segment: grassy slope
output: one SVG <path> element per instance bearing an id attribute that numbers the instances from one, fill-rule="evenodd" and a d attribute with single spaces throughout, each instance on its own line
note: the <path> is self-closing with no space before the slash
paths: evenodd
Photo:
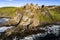
<path id="1" fill-rule="evenodd" d="M 60 23 L 60 7 L 58 7 L 54 9 L 50 9 L 50 12 L 55 21 L 59 21 Z"/>
<path id="2" fill-rule="evenodd" d="M 13 16 L 15 9 L 14 7 L 3 7 L 5 8 L 0 8 L 0 15 L 9 16 Z"/>
<path id="3" fill-rule="evenodd" d="M 2 7 L 4 8 L 0 8 L 0 18 L 1 16 L 8 17 L 13 17 L 14 16 L 17 9 L 21 11 L 22 9 L 22 8 L 10 7 Z"/>

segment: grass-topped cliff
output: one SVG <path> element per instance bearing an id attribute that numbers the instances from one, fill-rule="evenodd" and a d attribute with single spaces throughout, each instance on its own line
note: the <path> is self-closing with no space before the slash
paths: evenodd
<path id="1" fill-rule="evenodd" d="M 37 5 L 31 4 L 26 4 L 25 6 L 19 7 L 4 7 L 0 8 L 0 17 L 11 17 L 11 19 L 8 23 L 9 24 L 11 24 L 11 22 L 14 24 L 15 22 L 16 24 L 15 25 L 16 27 L 9 30 L 5 31 L 5 35 L 9 35 L 8 36 L 12 34 L 16 34 L 16 35 L 20 33 L 20 35 L 26 35 L 23 33 L 25 33 L 29 35 L 30 31 L 32 33 L 36 31 L 36 30 L 38 30 L 39 27 L 44 27 L 45 25 L 54 24 L 60 24 L 60 6 L 46 6 L 42 5 L 44 6 L 39 6 L 36 4 Z M 10 30 L 14 29 L 13 30 L 13 31 Z M 35 31 L 31 31 L 34 30 L 35 30 Z M 10 21 L 12 20 L 14 21 Z M 16 23 L 16 22 L 17 22 L 18 23 Z M 26 29 L 26 30 L 25 31 L 25 29 Z M 26 33 L 26 32 L 27 32 L 28 33 Z M 13 22 L 14 22 L 14 23 L 13 23 Z"/>
<path id="2" fill-rule="evenodd" d="M 57 22 L 55 21 L 59 22 L 60 20 L 60 6 L 47 6 L 41 7 L 43 6 L 39 6 L 36 4 L 37 5 L 31 4 L 26 4 L 25 6 L 19 7 L 4 7 L 0 8 L 0 17 L 9 17 L 14 18 L 18 13 L 23 14 L 25 14 L 23 15 L 27 17 L 30 16 L 29 18 L 35 18 L 32 20 L 37 21 L 37 23 L 41 24 L 44 23 L 42 24 L 46 23 Z M 16 13 L 17 13 L 17 14 L 16 15 Z M 16 20 L 17 20 L 17 19 L 16 18 Z M 23 18 L 23 20 L 24 20 L 24 19 Z"/>

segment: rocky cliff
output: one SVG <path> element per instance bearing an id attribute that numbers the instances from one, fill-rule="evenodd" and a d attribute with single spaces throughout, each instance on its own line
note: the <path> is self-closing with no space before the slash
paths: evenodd
<path id="1" fill-rule="evenodd" d="M 7 26 L 8 25 L 8 26 L 16 26 L 14 27 L 15 28 L 9 29 L 5 31 L 5 36 L 11 36 L 13 34 L 13 35 L 16 35 L 19 34 L 20 36 L 29 35 L 29 34 L 38 33 L 38 31 L 42 32 L 39 30 L 40 27 L 45 27 L 46 25 L 50 25 L 50 24 L 60 24 L 60 6 L 52 6 L 51 7 L 50 6 L 48 7 L 48 6 L 38 6 L 37 4 L 36 5 L 33 5 L 33 4 L 26 4 L 25 6 L 22 7 L 19 7 L 19 8 L 11 8 L 9 7 L 7 8 L 6 6 L 5 8 L 0 8 L 0 15 L 3 15 L 3 16 L 0 16 L 0 19 L 1 17 L 10 17 L 9 21 L 6 22 L 4 24 L 0 25 L 0 26 Z M 5 10 L 4 12 L 3 10 Z M 31 33 L 28 33 L 31 32 Z M 8 11 L 9 10 L 9 11 Z M 3 14 L 2 13 L 3 13 Z M 37 30 L 38 30 L 38 31 Z M 21 35 L 20 34 L 21 34 Z"/>

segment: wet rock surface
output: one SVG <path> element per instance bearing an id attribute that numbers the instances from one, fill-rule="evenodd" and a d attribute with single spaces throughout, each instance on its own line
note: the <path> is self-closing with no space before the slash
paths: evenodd
<path id="1" fill-rule="evenodd" d="M 18 31 L 16 31 L 10 30 L 12 31 L 8 30 L 11 32 L 12 32 L 14 33 L 9 36 L 7 36 L 2 40 L 9 40 L 7 39 L 11 40 L 15 39 L 16 40 L 58 40 L 56 39 L 60 40 L 60 33 L 59 29 L 60 31 L 60 26 L 58 25 L 51 25 L 53 26 L 48 26 L 44 28 L 39 29 L 41 30 L 36 30 L 32 31 L 34 30 L 29 31 L 25 31 L 27 30 L 21 32 L 20 34 L 18 29 Z M 7 30 L 8 34 L 10 33 L 8 32 Z M 30 36 L 29 37 L 29 35 L 30 35 Z"/>

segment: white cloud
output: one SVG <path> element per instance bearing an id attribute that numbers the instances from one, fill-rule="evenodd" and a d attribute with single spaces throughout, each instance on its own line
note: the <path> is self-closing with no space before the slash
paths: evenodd
<path id="1" fill-rule="evenodd" d="M 5 0 L 8 1 L 14 1 L 12 0 Z"/>

